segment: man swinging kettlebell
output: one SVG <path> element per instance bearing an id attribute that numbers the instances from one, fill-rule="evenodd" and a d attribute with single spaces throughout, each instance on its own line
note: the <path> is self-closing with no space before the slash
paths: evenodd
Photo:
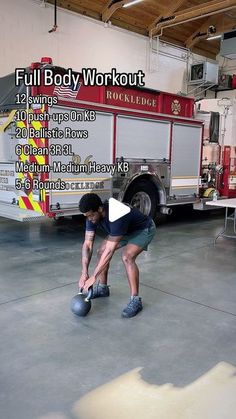
<path id="1" fill-rule="evenodd" d="M 141 299 L 139 295 L 139 271 L 136 262 L 137 256 L 144 250 L 146 251 L 156 232 L 156 227 L 154 222 L 150 217 L 143 214 L 136 208 L 131 208 L 127 214 L 113 221 L 109 221 L 109 206 L 107 201 L 103 203 L 98 195 L 94 193 L 88 193 L 83 195 L 80 201 L 79 208 L 86 218 L 86 226 L 85 237 L 82 249 L 82 272 L 78 283 L 79 289 L 87 293 L 92 286 L 93 292 L 89 293 L 87 299 L 106 297 L 110 295 L 108 284 L 108 276 L 109 264 L 115 251 L 123 246 L 122 260 L 126 270 L 130 291 L 130 299 L 127 305 L 122 312 L 123 317 L 128 318 L 136 316 L 143 308 Z M 93 274 L 89 277 L 88 270 L 92 255 L 95 235 L 98 226 L 102 228 L 107 234 L 107 236 L 98 249 L 98 262 Z M 99 281 L 93 288 L 93 286 L 99 277 Z"/>

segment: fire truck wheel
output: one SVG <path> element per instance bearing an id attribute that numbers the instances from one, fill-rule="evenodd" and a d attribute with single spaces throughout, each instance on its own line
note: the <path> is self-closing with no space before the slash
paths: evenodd
<path id="1" fill-rule="evenodd" d="M 124 201 L 139 209 L 143 213 L 146 215 L 150 215 L 154 219 L 156 218 L 157 206 L 158 202 L 156 189 L 152 182 L 148 181 L 141 181 L 132 185 L 131 185 L 126 194 Z"/>

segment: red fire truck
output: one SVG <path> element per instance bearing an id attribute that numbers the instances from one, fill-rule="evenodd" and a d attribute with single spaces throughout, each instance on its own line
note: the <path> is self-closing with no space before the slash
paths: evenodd
<path id="1" fill-rule="evenodd" d="M 119 200 L 136 206 L 145 213 L 155 217 L 161 214 L 170 214 L 172 206 L 198 203 L 207 185 L 202 190 L 202 180 L 201 176 L 203 123 L 193 117 L 194 100 L 191 98 L 144 88 L 112 86 L 85 86 L 82 77 L 76 91 L 64 86 L 44 85 L 44 71 L 49 68 L 56 74 L 64 75 L 67 70 L 53 65 L 51 59 L 45 58 L 24 70 L 29 74 L 35 69 L 40 70 L 40 85 L 31 87 L 23 83 L 16 87 L 14 73 L 0 79 L 0 215 L 21 221 L 43 216 L 56 217 L 79 214 L 78 204 L 82 194 L 89 192 L 97 192 L 104 200 L 112 196 Z"/>

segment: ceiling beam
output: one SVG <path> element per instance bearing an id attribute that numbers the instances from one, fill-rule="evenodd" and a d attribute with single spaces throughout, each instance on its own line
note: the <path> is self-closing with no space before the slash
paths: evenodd
<path id="1" fill-rule="evenodd" d="M 207 37 L 208 30 L 211 25 L 216 27 L 216 25 L 218 30 L 218 27 L 219 21 L 223 19 L 223 17 L 222 16 L 218 17 L 220 16 L 214 17 L 216 16 L 209 16 L 211 17 L 207 18 L 206 19 L 202 25 L 194 32 L 189 36 L 185 42 L 185 44 L 186 48 L 190 49 L 201 40 Z"/>
<path id="2" fill-rule="evenodd" d="M 215 60 L 216 58 L 217 52 L 213 52 L 207 51 L 204 49 L 203 48 L 201 49 L 197 47 L 194 47 L 193 52 L 194 53 L 198 55 L 200 55 L 210 59 Z"/>
<path id="3" fill-rule="evenodd" d="M 76 2 L 76 0 L 70 1 L 72 0 L 60 0 L 57 2 L 57 6 L 64 9 L 77 13 L 78 13 L 84 16 L 88 16 L 95 19 L 100 20 L 101 16 L 101 14 L 94 10 L 90 9 L 83 5 L 82 4 L 81 6 L 82 2 Z M 54 0 L 46 0 L 46 3 L 54 5 Z"/>
<path id="4" fill-rule="evenodd" d="M 211 26 L 215 26 L 216 30 L 216 32 L 212 35 L 214 36 L 219 35 L 225 32 L 226 31 L 231 30 L 236 28 L 236 22 L 229 18 L 221 15 L 216 17 L 211 17 L 204 22 L 200 28 L 196 31 L 186 40 L 185 44 L 186 48 L 191 49 L 191 48 L 202 40 L 206 39 L 209 35 L 208 30 L 210 25 Z"/>
<path id="5" fill-rule="evenodd" d="M 183 5 L 186 1 L 187 0 L 176 0 L 176 2 L 172 2 L 172 3 L 169 7 L 165 9 L 164 14 L 160 15 L 157 17 L 155 19 L 149 26 L 148 29 L 150 38 L 152 36 L 152 32 L 153 30 L 160 21 L 162 19 L 166 17 L 171 15 Z"/>
<path id="6" fill-rule="evenodd" d="M 236 8 L 236 0 L 213 0 L 200 5 L 189 8 L 184 11 L 177 12 L 171 16 L 168 16 L 163 20 L 157 24 L 154 30 L 152 30 L 152 37 L 157 35 L 161 36 L 164 28 L 181 24 L 190 21 L 196 20 L 200 18 L 206 17 L 222 12 Z"/>
<path id="7" fill-rule="evenodd" d="M 105 7 L 102 12 L 102 20 L 103 22 L 107 22 L 116 11 L 117 10 L 123 7 L 123 5 L 124 5 L 130 2 L 130 0 L 123 0 L 117 1 L 117 2 L 112 4 L 112 0 L 111 0 L 109 1 L 108 1 Z"/>

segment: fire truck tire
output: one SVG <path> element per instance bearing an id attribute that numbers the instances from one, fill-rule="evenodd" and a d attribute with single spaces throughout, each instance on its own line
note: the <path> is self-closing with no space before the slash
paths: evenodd
<path id="1" fill-rule="evenodd" d="M 149 215 L 155 220 L 157 212 L 158 199 L 157 195 L 157 191 L 153 183 L 149 181 L 141 181 L 131 185 L 127 192 L 126 192 L 124 201 L 139 209 L 139 210 L 146 215 Z"/>

